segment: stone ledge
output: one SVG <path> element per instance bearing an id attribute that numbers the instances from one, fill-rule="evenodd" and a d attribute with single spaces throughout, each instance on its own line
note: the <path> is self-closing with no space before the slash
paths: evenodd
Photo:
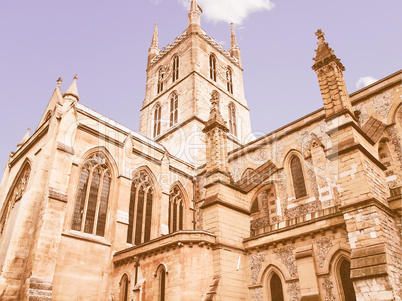
<path id="1" fill-rule="evenodd" d="M 52 289 L 52 282 L 48 280 L 44 279 L 36 278 L 31 277 L 30 280 L 29 285 L 29 289 L 38 290 L 44 290 L 51 291 Z"/>
<path id="2" fill-rule="evenodd" d="M 49 198 L 51 198 L 55 200 L 61 201 L 62 202 L 67 203 L 68 199 L 67 197 L 67 193 L 66 193 L 62 191 L 56 190 L 55 188 L 49 187 Z"/>
<path id="3" fill-rule="evenodd" d="M 387 273 L 387 267 L 388 266 L 385 264 L 380 265 L 367 267 L 351 270 L 351 279 L 371 278 L 380 276 L 381 275 L 386 275 Z"/>

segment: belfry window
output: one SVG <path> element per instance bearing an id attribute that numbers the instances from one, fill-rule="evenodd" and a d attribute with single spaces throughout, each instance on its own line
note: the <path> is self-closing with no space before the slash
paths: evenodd
<path id="1" fill-rule="evenodd" d="M 89 234 L 94 234 L 98 236 L 104 236 L 110 189 L 111 187 L 111 173 L 105 158 L 101 153 L 97 153 L 87 160 L 83 165 L 79 179 L 72 225 L 72 230 L 82 231 Z"/>
<path id="2" fill-rule="evenodd" d="M 172 93 L 172 94 L 170 97 L 170 126 L 172 126 L 178 122 L 178 96 L 176 93 Z"/>
<path id="3" fill-rule="evenodd" d="M 154 114 L 154 126 L 153 137 L 160 135 L 161 125 L 161 107 L 159 104 L 155 107 Z"/>
<path id="4" fill-rule="evenodd" d="M 173 59 L 172 77 L 172 82 L 175 82 L 179 77 L 179 57 L 177 56 L 176 55 Z"/>
<path id="5" fill-rule="evenodd" d="M 183 224 L 184 206 L 183 197 L 181 191 L 179 187 L 176 186 L 171 189 L 170 193 L 169 204 L 169 217 L 168 221 L 169 225 L 169 233 L 171 233 L 175 232 L 179 230 L 183 230 Z"/>
<path id="6" fill-rule="evenodd" d="M 210 78 L 214 81 L 216 81 L 216 58 L 212 53 L 209 57 L 210 74 Z"/>
<path id="7" fill-rule="evenodd" d="M 158 93 L 162 92 L 164 87 L 163 84 L 164 76 L 164 72 L 163 68 L 160 68 L 158 72 L 158 78 L 157 89 L 157 93 Z"/>
<path id="8" fill-rule="evenodd" d="M 291 160 L 290 165 L 292 178 L 293 182 L 293 186 L 295 194 L 296 199 L 307 196 L 307 193 L 305 183 L 302 166 L 301 163 L 300 159 L 298 157 L 294 156 Z"/>
<path id="9" fill-rule="evenodd" d="M 229 131 L 232 135 L 237 136 L 236 118 L 236 109 L 234 104 L 232 103 L 230 103 L 228 107 L 229 121 Z"/>
<path id="10" fill-rule="evenodd" d="M 229 93 L 233 94 L 233 87 L 232 72 L 230 68 L 228 67 L 226 71 L 226 73 L 227 89 Z"/>
<path id="11" fill-rule="evenodd" d="M 151 234 L 152 207 L 153 199 L 153 189 L 147 173 L 142 171 L 135 175 L 132 182 L 131 188 L 129 208 L 129 225 L 127 235 L 127 243 L 138 245 L 146 242 L 150 240 Z"/>

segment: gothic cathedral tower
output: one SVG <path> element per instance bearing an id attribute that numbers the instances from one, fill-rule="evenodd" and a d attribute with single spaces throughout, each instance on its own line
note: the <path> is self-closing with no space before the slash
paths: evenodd
<path id="1" fill-rule="evenodd" d="M 202 131 L 209 117 L 211 96 L 213 92 L 219 96 L 221 114 L 229 129 L 228 140 L 228 151 L 236 148 L 249 138 L 251 131 L 249 112 L 244 94 L 243 81 L 243 72 L 240 53 L 232 24 L 231 31 L 231 48 L 227 51 L 210 37 L 200 28 L 200 14 L 196 0 L 192 0 L 190 12 L 188 16 L 188 27 L 183 34 L 165 48 L 159 50 L 157 24 L 155 28 L 150 49 L 149 50 L 147 71 L 146 94 L 141 111 L 140 132 L 160 143 L 173 155 L 187 162 L 198 166 L 205 163 L 205 135 Z"/>

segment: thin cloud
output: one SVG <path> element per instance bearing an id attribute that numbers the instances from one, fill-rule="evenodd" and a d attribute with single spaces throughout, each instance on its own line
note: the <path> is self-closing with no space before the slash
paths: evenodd
<path id="1" fill-rule="evenodd" d="M 157 5 L 161 3 L 163 0 L 150 0 L 153 4 Z"/>
<path id="2" fill-rule="evenodd" d="M 269 0 L 198 0 L 198 5 L 203 9 L 203 14 L 208 21 L 217 22 L 225 22 L 230 23 L 232 22 L 239 25 L 252 13 L 266 10 L 271 11 L 275 6 L 275 4 Z M 179 3 L 188 9 L 190 4 L 190 0 L 178 0 Z"/>
<path id="3" fill-rule="evenodd" d="M 378 80 L 370 76 L 366 76 L 368 77 L 363 77 L 359 78 L 357 82 L 356 83 L 356 87 L 359 89 L 367 86 L 377 81 Z"/>

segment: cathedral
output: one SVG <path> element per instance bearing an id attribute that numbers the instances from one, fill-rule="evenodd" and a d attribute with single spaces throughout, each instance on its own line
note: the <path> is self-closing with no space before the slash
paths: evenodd
<path id="1" fill-rule="evenodd" d="M 140 112 L 139 132 L 134 131 L 85 106 L 78 95 L 77 76 L 63 94 L 60 79 L 33 134 L 26 134 L 8 159 L 0 187 L 0 300 L 46 301 L 50 300 L 129 301 L 219 301 L 240 300 L 263 301 L 305 301 L 402 300 L 402 246 L 401 204 L 402 168 L 401 125 L 402 71 L 398 71 L 349 95 L 342 75 L 345 68 L 326 40 L 321 30 L 316 31 L 317 43 L 312 69 L 316 73 L 323 104 L 322 108 L 257 139 L 252 139 L 248 105 L 244 95 L 241 54 L 232 25 L 230 50 L 226 50 L 200 27 L 200 12 L 196 0 L 192 0 L 188 18 L 188 28 L 169 45 L 160 49 L 156 24 L 148 53 L 146 93 Z"/>

